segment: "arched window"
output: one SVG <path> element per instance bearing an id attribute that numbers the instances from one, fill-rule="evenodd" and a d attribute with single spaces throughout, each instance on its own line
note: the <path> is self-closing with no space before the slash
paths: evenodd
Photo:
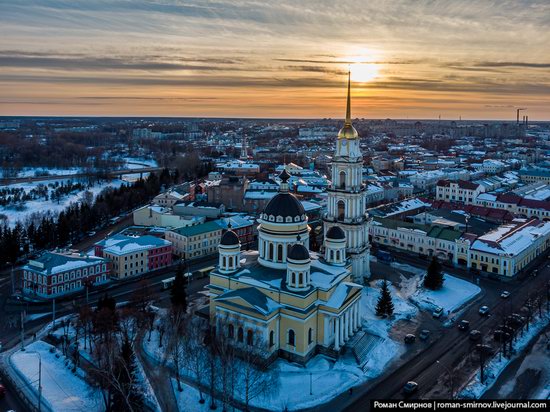
<path id="1" fill-rule="evenodd" d="M 330 250 L 329 254 L 331 262 L 333 259 L 334 261 L 334 251 L 332 250 Z"/>
<path id="2" fill-rule="evenodd" d="M 295 346 L 295 333 L 291 328 L 288 332 L 288 344 L 291 346 Z"/>
<path id="3" fill-rule="evenodd" d="M 339 175 L 339 185 L 340 189 L 344 190 L 346 187 L 346 182 L 345 184 L 346 177 L 346 173 L 343 171 L 341 171 Z"/>
<path id="4" fill-rule="evenodd" d="M 269 345 L 270 347 L 274 345 L 274 331 L 270 331 L 269 340 Z"/>
<path id="5" fill-rule="evenodd" d="M 302 285 L 303 283 L 303 272 L 300 272 L 299 275 L 299 285 Z"/>
<path id="6" fill-rule="evenodd" d="M 226 257 L 224 255 L 222 258 L 222 265 L 224 268 L 227 267 Z"/>
<path id="7" fill-rule="evenodd" d="M 234 327 L 231 323 L 229 326 L 228 324 L 228 337 L 232 339 L 234 338 Z"/>
<path id="8" fill-rule="evenodd" d="M 241 327 L 239 327 L 238 331 L 238 335 L 237 339 L 239 343 L 242 343 L 244 339 L 244 335 L 243 328 Z"/>
<path id="9" fill-rule="evenodd" d="M 229 257 L 228 258 L 228 266 L 230 269 L 233 265 L 233 257 L 231 256 Z"/>
<path id="10" fill-rule="evenodd" d="M 273 243 L 270 242 L 269 245 L 269 252 L 268 257 L 269 255 L 269 260 L 273 260 L 274 248 Z"/>
<path id="11" fill-rule="evenodd" d="M 308 333 L 308 344 L 311 344 L 313 341 L 313 333 L 312 328 L 309 328 Z"/>
<path id="12" fill-rule="evenodd" d="M 296 276 L 295 272 L 292 272 L 291 277 L 291 282 L 294 286 L 296 283 Z"/>
<path id="13" fill-rule="evenodd" d="M 253 344 L 253 331 L 249 329 L 247 332 L 247 345 L 252 346 Z"/>
<path id="14" fill-rule="evenodd" d="M 339 261 L 340 259 L 340 253 L 342 253 L 338 250 L 337 252 L 336 250 L 336 260 Z"/>
<path id="15" fill-rule="evenodd" d="M 344 220 L 345 216 L 345 203 L 343 200 L 339 200 L 337 205 L 338 207 L 338 219 L 340 220 Z"/>
<path id="16" fill-rule="evenodd" d="M 277 261 L 282 262 L 283 260 L 283 245 L 281 244 L 279 244 L 277 250 Z"/>

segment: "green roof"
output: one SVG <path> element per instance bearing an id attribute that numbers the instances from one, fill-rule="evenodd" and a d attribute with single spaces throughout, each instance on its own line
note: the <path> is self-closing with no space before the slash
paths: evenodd
<path id="1" fill-rule="evenodd" d="M 429 230 L 429 226 L 421 224 L 414 223 L 388 218 L 384 218 L 375 216 L 373 219 L 376 222 L 380 223 L 383 227 L 391 229 L 396 229 L 400 227 L 403 228 L 415 229 L 422 230 L 427 232 Z"/>
<path id="2" fill-rule="evenodd" d="M 441 227 L 437 226 L 433 226 L 427 234 L 427 236 L 439 239 L 450 241 L 454 241 L 461 236 L 462 232 L 455 230 Z"/>
<path id="3" fill-rule="evenodd" d="M 183 227 L 176 229 L 171 231 L 180 235 L 188 237 L 189 236 L 193 236 L 215 231 L 221 231 L 222 229 L 218 223 L 214 221 L 210 221 L 201 224 Z"/>

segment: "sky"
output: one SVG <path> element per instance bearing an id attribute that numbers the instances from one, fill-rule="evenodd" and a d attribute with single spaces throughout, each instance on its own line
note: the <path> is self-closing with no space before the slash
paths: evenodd
<path id="1" fill-rule="evenodd" d="M 351 69 L 353 117 L 372 118 L 515 119 L 516 108 L 523 107 L 530 120 L 550 120 L 550 1 L 490 0 L 343 0 L 263 0 L 151 0 L 0 0 L 0 115 L 57 116 L 179 116 L 206 117 L 341 118 L 345 115 L 346 72 Z"/>

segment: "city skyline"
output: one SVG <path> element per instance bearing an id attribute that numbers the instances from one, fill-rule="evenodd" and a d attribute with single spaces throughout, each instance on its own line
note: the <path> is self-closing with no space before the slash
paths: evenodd
<path id="1" fill-rule="evenodd" d="M 22 5 L 2 3 L 0 57 L 0 115 L 252 117 L 269 118 L 343 118 L 342 103 L 345 98 L 345 80 L 348 69 L 352 72 L 354 117 L 379 118 L 479 119 L 514 120 L 516 107 L 526 107 L 530 120 L 550 120 L 550 58 L 549 4 L 539 1 L 508 1 L 370 2 L 348 1 L 336 5 L 331 2 L 279 2 L 275 4 L 240 1 L 196 2 L 155 2 L 61 1 L 41 0 Z"/>

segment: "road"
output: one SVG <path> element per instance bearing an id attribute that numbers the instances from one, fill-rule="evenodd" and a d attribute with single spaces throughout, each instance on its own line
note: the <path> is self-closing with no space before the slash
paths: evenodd
<path id="1" fill-rule="evenodd" d="M 0 179 L 0 185 L 8 185 L 20 183 L 36 182 L 58 180 L 82 178 L 96 176 L 92 173 L 84 173 L 77 173 L 65 175 L 54 175 L 30 177 L 26 177 L 4 178 Z M 160 167 L 155 167 L 147 166 L 142 168 L 132 169 L 119 169 L 106 172 L 106 175 L 113 177 L 130 174 L 138 174 L 156 172 L 164 169 Z"/>
<path id="2" fill-rule="evenodd" d="M 444 328 L 440 338 L 428 346 L 430 350 L 423 350 L 404 363 L 389 371 L 378 379 L 355 387 L 351 396 L 347 393 L 341 395 L 316 410 L 326 411 L 342 410 L 351 411 L 369 411 L 371 399 L 403 399 L 402 387 L 408 381 L 412 380 L 419 384 L 419 390 L 415 398 L 421 398 L 436 385 L 439 378 L 447 373 L 445 368 L 455 368 L 456 364 L 472 351 L 472 345 L 467 333 L 459 331 L 455 326 L 448 329 Z M 493 315 L 482 317 L 478 314 L 479 305 L 484 304 L 490 306 L 492 315 L 502 312 L 518 312 L 528 295 L 546 288 L 546 284 L 550 278 L 550 270 L 545 260 L 537 277 L 529 278 L 522 282 L 502 283 L 498 281 L 482 278 L 479 285 L 482 289 L 482 293 L 476 299 L 463 313 L 459 320 L 466 319 L 471 322 L 470 327 L 481 331 L 484 337 L 484 343 L 493 343 L 488 335 L 499 324 L 499 317 Z M 513 294 L 507 299 L 499 298 L 502 290 L 509 290 Z M 414 346 L 423 344 L 419 342 L 414 344 L 409 350 L 415 350 Z M 444 397 L 450 398 L 449 391 Z"/>

